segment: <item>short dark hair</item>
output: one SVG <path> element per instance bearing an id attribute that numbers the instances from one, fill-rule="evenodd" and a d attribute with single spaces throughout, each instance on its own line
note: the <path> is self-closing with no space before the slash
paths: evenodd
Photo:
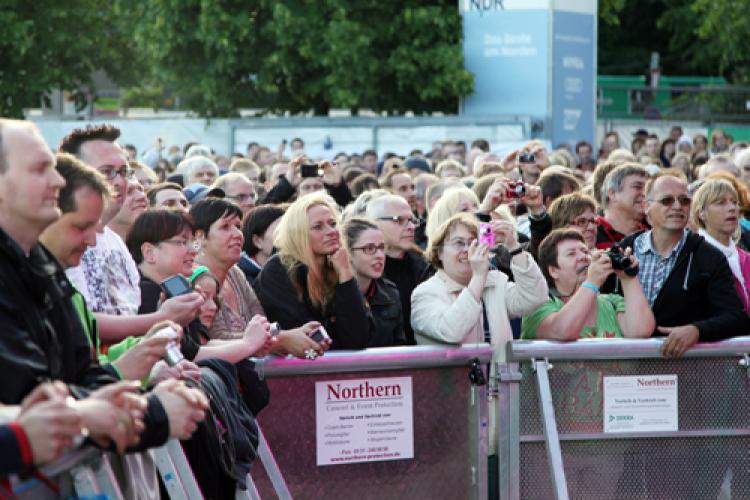
<path id="1" fill-rule="evenodd" d="M 172 182 L 162 182 L 152 186 L 146 193 L 148 200 L 150 206 L 156 206 L 156 194 L 161 191 L 169 189 L 173 189 L 182 192 L 183 187 L 176 183 Z"/>
<path id="2" fill-rule="evenodd" d="M 111 191 L 109 185 L 103 175 L 93 168 L 87 165 L 72 155 L 67 153 L 56 153 L 56 168 L 58 172 L 65 180 L 66 184 L 60 191 L 58 201 L 58 205 L 63 213 L 68 213 L 77 210 L 75 199 L 75 193 L 80 189 L 84 187 L 88 187 L 105 198 L 111 197 Z"/>
<path id="3" fill-rule="evenodd" d="M 355 197 L 372 188 L 376 189 L 380 187 L 377 177 L 370 173 L 362 173 L 352 180 L 352 193 Z"/>
<path id="4" fill-rule="evenodd" d="M 120 129 L 110 124 L 101 124 L 97 125 L 90 125 L 83 128 L 76 128 L 69 134 L 63 138 L 59 147 L 59 151 L 71 154 L 75 156 L 80 156 L 80 150 L 82 145 L 87 142 L 97 140 L 101 140 L 109 142 L 114 142 L 120 137 L 121 133 Z"/>
<path id="5" fill-rule="evenodd" d="M 207 237 L 211 225 L 218 220 L 224 217 L 236 216 L 241 219 L 243 215 L 242 210 L 234 203 L 220 198 L 208 197 L 200 201 L 191 207 L 190 211 L 196 230 L 201 230 Z"/>
<path id="6" fill-rule="evenodd" d="M 144 261 L 141 248 L 144 243 L 157 244 L 182 233 L 185 229 L 189 229 L 194 233 L 196 228 L 190 216 L 182 211 L 159 209 L 148 209 L 137 217 L 127 235 L 126 244 L 136 264 L 140 264 Z"/>
<path id="7" fill-rule="evenodd" d="M 367 149 L 369 150 L 365 150 L 362 154 L 362 157 L 369 156 L 374 156 L 376 159 L 378 156 L 376 151 L 372 149 Z"/>
<path id="8" fill-rule="evenodd" d="M 589 149 L 593 151 L 593 147 L 592 144 L 587 141 L 583 140 L 576 143 L 575 148 L 575 153 L 579 155 L 580 149 L 580 148 L 584 147 L 588 147 Z"/>
<path id="9" fill-rule="evenodd" d="M 561 228 L 551 231 L 542 241 L 538 249 L 537 260 L 542 272 L 550 287 L 554 287 L 554 281 L 549 273 L 549 267 L 558 267 L 558 256 L 557 247 L 560 242 L 567 240 L 576 240 L 585 243 L 582 233 L 576 229 Z"/>
<path id="10" fill-rule="evenodd" d="M 489 152 L 490 148 L 489 142 L 487 140 L 483 139 L 475 139 L 471 144 L 471 149 L 477 148 L 484 152 Z"/>
<path id="11" fill-rule="evenodd" d="M 547 173 L 543 172 L 537 183 L 541 190 L 544 202 L 547 203 L 547 199 L 550 198 L 553 200 L 561 196 L 565 187 L 570 187 L 572 191 L 576 191 L 581 188 L 578 180 L 571 174 L 563 172 L 551 172 Z"/>
<path id="12" fill-rule="evenodd" d="M 284 215 L 285 211 L 285 207 L 280 205 L 262 205 L 252 208 L 245 216 L 242 229 L 244 239 L 243 250 L 251 257 L 255 256 L 260 250 L 253 242 L 253 236 L 260 236 L 264 234 L 272 223 Z"/>
<path id="13" fill-rule="evenodd" d="M 344 225 L 342 229 L 342 233 L 346 246 L 351 254 L 352 247 L 359 238 L 363 232 L 373 229 L 380 231 L 379 226 L 369 219 L 359 217 L 355 217 L 348 220 Z"/>

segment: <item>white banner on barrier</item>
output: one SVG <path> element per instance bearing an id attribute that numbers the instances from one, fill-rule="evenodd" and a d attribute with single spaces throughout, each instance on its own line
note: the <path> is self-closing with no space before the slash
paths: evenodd
<path id="1" fill-rule="evenodd" d="M 316 424 L 317 466 L 351 463 L 407 459 L 414 457 L 414 437 L 412 383 L 412 377 L 392 377 L 325 381 L 316 383 Z"/>
<path id="2" fill-rule="evenodd" d="M 678 431 L 678 386 L 677 375 L 645 375 L 643 376 L 614 376 L 604 377 L 604 407 L 603 416 L 605 433 L 622 432 L 647 432 Z"/>

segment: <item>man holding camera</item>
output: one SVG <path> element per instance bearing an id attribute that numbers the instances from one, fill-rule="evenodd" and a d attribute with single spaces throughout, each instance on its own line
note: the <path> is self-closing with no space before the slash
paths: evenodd
<path id="1" fill-rule="evenodd" d="M 653 229 L 633 234 L 622 240 L 618 246 L 631 247 L 640 265 L 638 276 L 656 320 L 656 335 L 666 335 L 667 339 L 662 348 L 663 356 L 679 357 L 698 341 L 716 341 L 747 333 L 750 323 L 734 286 L 731 271 L 723 254 L 700 236 L 686 230 L 691 202 L 686 181 L 682 174 L 663 172 L 649 180 L 645 189 L 647 199 L 646 214 Z"/>

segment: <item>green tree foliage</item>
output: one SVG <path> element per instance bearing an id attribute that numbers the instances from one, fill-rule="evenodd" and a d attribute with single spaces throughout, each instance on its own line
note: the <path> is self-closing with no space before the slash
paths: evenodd
<path id="1" fill-rule="evenodd" d="M 748 2 L 744 1 L 730 0 L 695 0 L 691 9 L 697 21 L 697 32 L 701 38 L 700 44 L 705 47 L 704 53 L 712 60 L 718 64 L 722 72 L 726 73 L 734 82 L 746 84 L 750 83 L 750 18 L 747 13 Z"/>
<path id="2" fill-rule="evenodd" d="M 679 75 L 702 75 L 711 76 L 722 75 L 735 83 L 748 83 L 750 79 L 750 18 L 745 13 L 747 2 L 732 0 L 627 0 L 608 0 L 600 2 L 599 51 L 599 74 L 645 74 L 648 70 L 651 52 L 659 52 L 661 57 L 660 64 L 664 74 Z"/>
<path id="3" fill-rule="evenodd" d="M 127 47 L 117 47 L 122 39 L 118 29 L 119 25 L 111 16 L 112 12 L 94 0 L 69 0 L 65 2 L 50 0 L 1 0 L 0 5 L 0 116 L 22 117 L 23 107 L 39 107 L 41 97 L 47 92 L 56 88 L 72 89 L 91 85 L 91 75 L 98 69 L 104 69 L 113 74 L 118 74 L 117 65 L 131 58 L 126 55 Z"/>
<path id="4" fill-rule="evenodd" d="M 253 106 L 278 111 L 327 113 L 330 108 L 370 109 L 393 112 L 455 111 L 459 96 L 472 92 L 474 78 L 463 67 L 460 18 L 455 2 L 436 1 L 375 2 L 359 0 L 141 0 L 133 10 L 139 20 L 134 29 L 136 45 L 154 66 L 154 82 L 163 85 L 187 100 L 186 105 L 206 116 L 232 115 L 241 106 Z"/>

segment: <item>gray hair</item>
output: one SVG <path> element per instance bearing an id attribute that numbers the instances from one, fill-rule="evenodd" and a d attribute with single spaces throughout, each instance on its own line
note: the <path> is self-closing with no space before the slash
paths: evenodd
<path id="1" fill-rule="evenodd" d="M 347 220 L 353 218 L 359 218 L 366 217 L 369 205 L 374 200 L 381 197 L 393 195 L 390 192 L 384 189 L 372 189 L 374 190 L 369 190 L 362 193 L 351 203 L 346 207 L 342 213 L 342 220 Z"/>
<path id="2" fill-rule="evenodd" d="M 201 144 L 194 144 L 189 148 L 185 154 L 185 159 L 196 156 L 203 156 L 207 158 L 211 158 L 212 154 L 210 149 L 208 146 Z"/>
<path id="3" fill-rule="evenodd" d="M 387 212 L 389 205 L 394 204 L 402 204 L 408 207 L 408 203 L 401 197 L 396 195 L 390 194 L 371 199 L 367 206 L 366 213 L 367 218 L 375 220 L 388 215 Z"/>
<path id="4" fill-rule="evenodd" d="M 632 175 L 636 175 L 648 179 L 648 174 L 646 169 L 641 165 L 633 163 L 624 163 L 611 171 L 606 177 L 602 185 L 600 195 L 603 208 L 607 206 L 609 202 L 609 191 L 611 190 L 617 193 L 622 192 L 624 187 L 625 178 Z"/>
<path id="5" fill-rule="evenodd" d="M 219 174 L 219 170 L 217 165 L 209 158 L 202 156 L 195 156 L 185 159 L 178 165 L 176 171 L 184 176 L 185 184 L 186 186 L 190 184 L 190 179 L 194 170 L 205 167 L 213 168 L 217 177 Z"/>
<path id="6" fill-rule="evenodd" d="M 735 177 L 739 178 L 741 173 L 740 169 L 737 164 L 733 161 L 731 156 L 725 153 L 721 153 L 708 160 L 701 168 L 699 174 L 699 178 L 703 179 L 712 173 L 720 171 L 726 171 L 732 173 Z"/>

